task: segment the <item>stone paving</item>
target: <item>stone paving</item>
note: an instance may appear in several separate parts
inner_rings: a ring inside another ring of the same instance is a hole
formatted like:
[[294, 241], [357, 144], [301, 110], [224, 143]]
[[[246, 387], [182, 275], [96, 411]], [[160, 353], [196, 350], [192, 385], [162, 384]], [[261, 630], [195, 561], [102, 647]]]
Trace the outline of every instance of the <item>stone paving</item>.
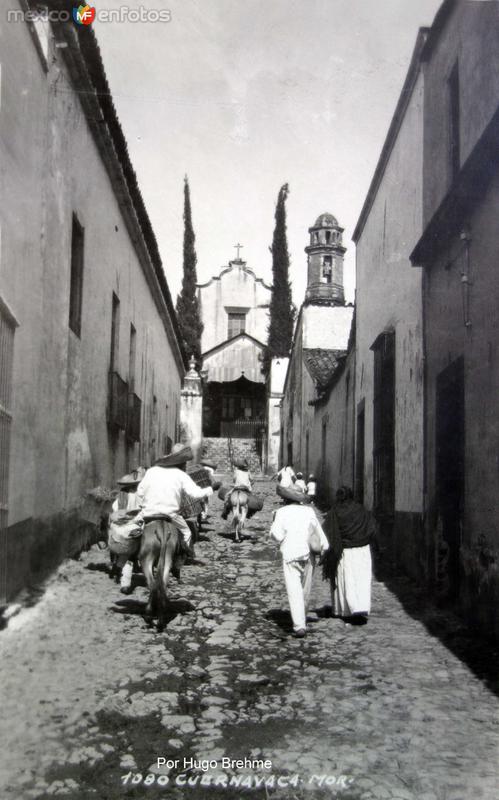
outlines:
[[[266, 536], [275, 503], [274, 486], [263, 482], [258, 489], [266, 495], [265, 510], [247, 524], [250, 538], [236, 546], [219, 520], [220, 503], [213, 502], [211, 522], [197, 546], [198, 563], [184, 568], [181, 582], [171, 581], [171, 619], [162, 634], [146, 626], [141, 616], [147, 591], [140, 585], [131, 597], [123, 597], [106, 573], [107, 553], [93, 548], [78, 560], [64, 563], [37, 604], [15, 617], [1, 634], [0, 798], [16, 799], [56, 797], [81, 798], [284, 798], [289, 799], [339, 797], [349, 800], [466, 800], [499, 796], [499, 698], [491, 662], [497, 652], [468, 636], [457, 621], [436, 610], [417, 616], [424, 599], [401, 582], [401, 601], [384, 583], [373, 582], [373, 613], [366, 626], [352, 626], [327, 616], [328, 586], [315, 574], [308, 638], [292, 639], [279, 555]], [[431, 628], [447, 631], [443, 636], [431, 635]], [[472, 653], [468, 663], [456, 654]], [[158, 756], [168, 762], [157, 769]]]

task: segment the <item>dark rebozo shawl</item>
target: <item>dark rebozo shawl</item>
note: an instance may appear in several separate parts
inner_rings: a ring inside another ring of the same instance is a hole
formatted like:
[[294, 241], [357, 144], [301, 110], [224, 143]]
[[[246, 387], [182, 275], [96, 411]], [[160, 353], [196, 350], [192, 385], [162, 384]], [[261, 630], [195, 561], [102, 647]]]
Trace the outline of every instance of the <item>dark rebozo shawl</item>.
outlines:
[[323, 527], [331, 548], [326, 552], [323, 563], [323, 579], [330, 579], [334, 590], [336, 579], [336, 571], [344, 548], [354, 548], [366, 546], [373, 540], [375, 532], [375, 525], [371, 514], [360, 504], [352, 500], [347, 500], [335, 504], [324, 519]]

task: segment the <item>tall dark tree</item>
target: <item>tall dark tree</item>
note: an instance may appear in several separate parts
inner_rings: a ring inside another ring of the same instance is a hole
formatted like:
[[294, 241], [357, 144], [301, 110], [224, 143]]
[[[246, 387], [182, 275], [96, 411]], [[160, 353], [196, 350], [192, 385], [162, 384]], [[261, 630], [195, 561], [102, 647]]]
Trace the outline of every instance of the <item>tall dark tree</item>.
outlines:
[[196, 270], [197, 258], [195, 247], [195, 236], [192, 223], [192, 219], [189, 184], [187, 176], [184, 177], [184, 207], [183, 276], [181, 293], [177, 297], [176, 308], [183, 344], [187, 357], [194, 356], [199, 366], [201, 358], [201, 337], [203, 326], [200, 315], [199, 304], [196, 292], [197, 274]]
[[273, 280], [270, 307], [270, 318], [268, 342], [264, 358], [263, 369], [267, 375], [269, 371], [271, 359], [275, 357], [285, 357], [289, 355], [292, 343], [295, 314], [295, 308], [292, 301], [291, 286], [289, 279], [289, 256], [286, 231], [286, 201], [289, 191], [288, 184], [284, 184], [279, 191], [275, 213], [275, 225], [272, 244], [270, 248], [272, 255]]

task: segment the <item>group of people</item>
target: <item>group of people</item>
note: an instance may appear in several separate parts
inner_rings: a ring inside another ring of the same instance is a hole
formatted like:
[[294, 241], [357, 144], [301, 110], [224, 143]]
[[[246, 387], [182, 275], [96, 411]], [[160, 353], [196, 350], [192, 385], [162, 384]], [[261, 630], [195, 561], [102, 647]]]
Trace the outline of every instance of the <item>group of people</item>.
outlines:
[[[305, 637], [307, 628], [307, 608], [314, 572], [318, 564], [322, 565], [324, 578], [330, 582], [333, 614], [351, 622], [365, 622], [370, 611], [371, 597], [371, 556], [370, 547], [375, 531], [373, 519], [360, 503], [355, 502], [350, 487], [343, 486], [336, 492], [336, 501], [321, 523], [314, 505], [316, 494], [316, 481], [312, 474], [306, 484], [301, 473], [297, 472], [288, 464], [277, 473], [278, 482], [277, 493], [284, 503], [275, 513], [270, 530], [270, 537], [280, 544], [284, 577], [295, 637]], [[189, 447], [175, 445], [171, 454], [161, 457], [147, 471], [141, 468], [117, 481], [120, 491], [113, 504], [109, 527], [108, 543], [117, 567], [121, 571], [120, 586], [123, 593], [131, 592], [133, 564], [139, 550], [141, 536], [146, 522], [167, 517], [180, 531], [186, 552], [192, 554], [192, 527], [181, 513], [186, 498], [206, 504], [213, 491], [211, 486], [199, 487], [186, 472], [186, 465], [193, 455]], [[234, 463], [233, 486], [252, 492], [252, 478], [246, 461]], [[212, 481], [215, 465], [205, 461], [204, 466]], [[230, 509], [226, 498], [222, 515], [225, 519]]]
[[370, 612], [372, 567], [370, 546], [375, 536], [374, 520], [369, 512], [359, 503], [355, 502], [352, 490], [344, 485], [336, 493], [336, 500], [321, 525], [312, 502], [316, 488], [314, 484], [313, 496], [298, 483], [300, 472], [293, 481], [294, 470], [288, 464], [277, 475], [279, 481], [277, 492], [283, 502], [283, 506], [275, 512], [270, 535], [280, 546], [283, 563], [283, 570], [294, 635], [299, 639], [306, 635], [307, 607], [311, 590], [313, 574], [318, 563], [323, 565], [323, 578], [330, 581], [332, 614], [351, 624], [364, 624]]
[[315, 500], [317, 492], [317, 483], [314, 474], [309, 474], [308, 481], [305, 481], [303, 473], [299, 471], [295, 473], [294, 469], [290, 464], [286, 464], [281, 470], [272, 477], [277, 478], [280, 486], [284, 488], [294, 487], [310, 497], [312, 502]]

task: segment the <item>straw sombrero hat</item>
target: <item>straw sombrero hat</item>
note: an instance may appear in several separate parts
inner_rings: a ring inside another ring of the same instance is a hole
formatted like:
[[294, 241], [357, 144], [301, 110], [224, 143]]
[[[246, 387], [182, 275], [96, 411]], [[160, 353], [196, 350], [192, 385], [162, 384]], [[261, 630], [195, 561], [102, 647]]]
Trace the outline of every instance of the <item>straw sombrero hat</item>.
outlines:
[[154, 466], [169, 467], [175, 467], [183, 465], [193, 458], [191, 447], [178, 443], [174, 445], [171, 453], [167, 455], [163, 455], [154, 462]]

